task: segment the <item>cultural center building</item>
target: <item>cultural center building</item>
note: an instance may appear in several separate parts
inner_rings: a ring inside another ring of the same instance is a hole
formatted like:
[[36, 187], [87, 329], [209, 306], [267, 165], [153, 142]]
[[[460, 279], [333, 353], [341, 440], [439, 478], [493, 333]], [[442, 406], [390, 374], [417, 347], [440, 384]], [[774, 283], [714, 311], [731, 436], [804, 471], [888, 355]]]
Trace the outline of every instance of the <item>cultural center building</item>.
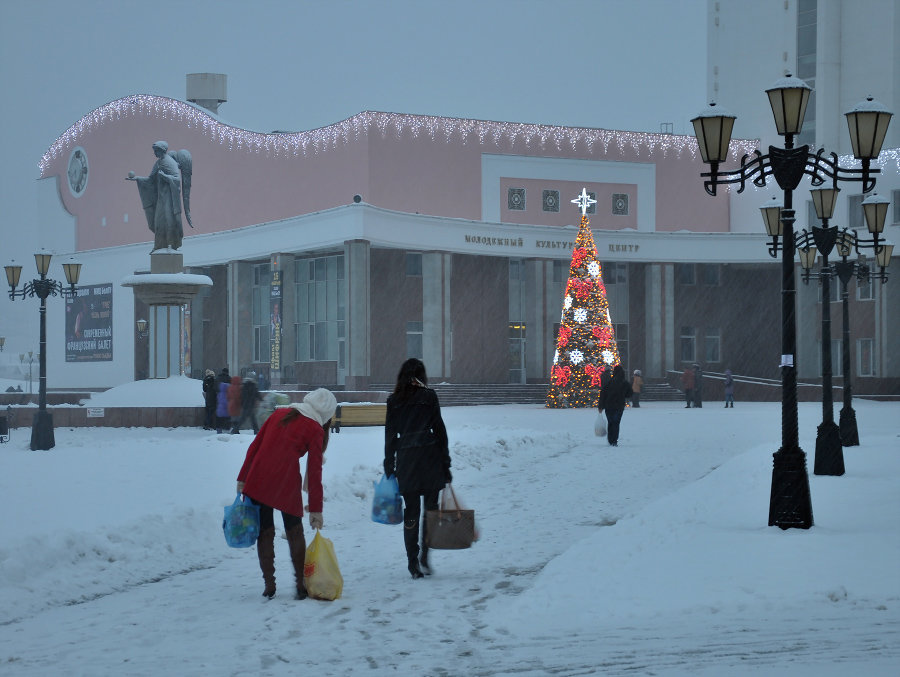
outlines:
[[[694, 136], [552, 126], [366, 111], [318, 130], [259, 133], [228, 124], [198, 103], [138, 94], [107, 103], [79, 119], [54, 142], [40, 161], [43, 243], [83, 264], [80, 287], [89, 291], [87, 313], [103, 348], [72, 335], [72, 308], [49, 311], [49, 358], [55, 386], [111, 387], [146, 375], [152, 330], [140, 331], [136, 322], [153, 316], [122, 280], [149, 271], [153, 239], [130, 170], [144, 177], [154, 164], [153, 143], [164, 139], [170, 150], [187, 149], [192, 157], [191, 227], [184, 223], [183, 255], [186, 272], [204, 274], [214, 282], [185, 307], [182, 327], [164, 339], [184, 348], [186, 373], [197, 377], [206, 369], [255, 370], [272, 383], [362, 390], [393, 382], [400, 363], [410, 355], [423, 358], [433, 383], [548, 383], [573, 245], [581, 212], [571, 201], [584, 189], [596, 201], [588, 210], [621, 358], [627, 370], [641, 369], [645, 378], [667, 378], [698, 361], [706, 371], [779, 379], [781, 265], [768, 254], [761, 218], [733, 220], [733, 193], [706, 196], [699, 176], [703, 170]], [[887, 387], [883, 377], [900, 378], [900, 364], [883, 359], [885, 326], [898, 323], [885, 286], [858, 288], [853, 284], [854, 338], [870, 340], [872, 373], [860, 370], [858, 392]], [[816, 287], [799, 285], [799, 378], [818, 378]], [[757, 140], [734, 140], [731, 149], [734, 164], [758, 146]], [[740, 197], [760, 206], [772, 192], [753, 188]]]

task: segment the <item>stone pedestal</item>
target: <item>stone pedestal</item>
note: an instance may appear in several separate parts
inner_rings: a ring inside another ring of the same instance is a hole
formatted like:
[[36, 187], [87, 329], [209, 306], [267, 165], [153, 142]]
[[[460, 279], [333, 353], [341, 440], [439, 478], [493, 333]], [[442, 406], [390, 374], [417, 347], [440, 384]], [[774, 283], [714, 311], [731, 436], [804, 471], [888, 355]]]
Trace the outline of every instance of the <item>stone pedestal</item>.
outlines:
[[174, 250], [156, 250], [151, 255], [151, 273], [127, 276], [120, 284], [132, 288], [136, 297], [150, 307], [149, 329], [149, 378], [164, 378], [185, 373], [185, 335], [183, 309], [204, 286], [212, 286], [212, 281], [208, 276], [183, 273], [183, 255]]

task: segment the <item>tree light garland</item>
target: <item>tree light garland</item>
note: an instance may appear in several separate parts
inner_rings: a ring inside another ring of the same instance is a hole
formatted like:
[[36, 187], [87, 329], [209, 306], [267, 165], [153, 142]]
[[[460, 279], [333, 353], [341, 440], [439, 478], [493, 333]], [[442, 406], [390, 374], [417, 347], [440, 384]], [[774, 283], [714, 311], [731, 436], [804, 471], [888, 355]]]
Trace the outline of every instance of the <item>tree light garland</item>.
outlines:
[[587, 407], [595, 406], [604, 372], [620, 362], [610, 317], [606, 290], [601, 275], [602, 271], [586, 212], [591, 201], [584, 189], [576, 202], [582, 209], [581, 223], [574, 247], [563, 304], [563, 309], [552, 366], [546, 406], [552, 408]]

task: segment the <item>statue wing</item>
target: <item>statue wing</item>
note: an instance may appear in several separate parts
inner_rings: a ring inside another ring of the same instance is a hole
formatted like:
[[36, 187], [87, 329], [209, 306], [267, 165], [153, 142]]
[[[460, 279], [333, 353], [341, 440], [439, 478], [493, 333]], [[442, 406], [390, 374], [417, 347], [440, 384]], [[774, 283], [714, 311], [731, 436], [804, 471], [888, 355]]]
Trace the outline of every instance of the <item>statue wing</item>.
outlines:
[[192, 157], [190, 153], [186, 148], [169, 153], [175, 160], [181, 172], [182, 182], [182, 195], [185, 215], [189, 225], [193, 228], [190, 212], [190, 196], [192, 173]]

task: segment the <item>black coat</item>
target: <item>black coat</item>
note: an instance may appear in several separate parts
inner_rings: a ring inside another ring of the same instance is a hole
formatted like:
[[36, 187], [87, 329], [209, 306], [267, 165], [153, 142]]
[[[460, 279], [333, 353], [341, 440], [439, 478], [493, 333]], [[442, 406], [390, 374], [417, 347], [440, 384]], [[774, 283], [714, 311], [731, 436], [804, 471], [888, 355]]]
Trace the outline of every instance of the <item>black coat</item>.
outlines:
[[203, 380], [202, 385], [204, 396], [205, 407], [208, 409], [215, 409], [217, 402], [217, 384], [215, 376], [211, 375], [206, 375]]
[[441, 490], [450, 479], [450, 459], [447, 434], [436, 393], [428, 388], [422, 387], [403, 400], [392, 394], [387, 401], [385, 432], [385, 453], [384, 468], [387, 475], [396, 474], [401, 494], [424, 494]]
[[601, 389], [599, 397], [598, 408], [600, 411], [607, 410], [623, 410], [626, 405], [626, 399], [632, 397], [633, 393], [630, 383], [623, 378], [618, 378], [614, 375]]
[[258, 387], [254, 381], [248, 379], [243, 381], [241, 388], [241, 403], [242, 413], [249, 414], [254, 409], [261, 398]]

